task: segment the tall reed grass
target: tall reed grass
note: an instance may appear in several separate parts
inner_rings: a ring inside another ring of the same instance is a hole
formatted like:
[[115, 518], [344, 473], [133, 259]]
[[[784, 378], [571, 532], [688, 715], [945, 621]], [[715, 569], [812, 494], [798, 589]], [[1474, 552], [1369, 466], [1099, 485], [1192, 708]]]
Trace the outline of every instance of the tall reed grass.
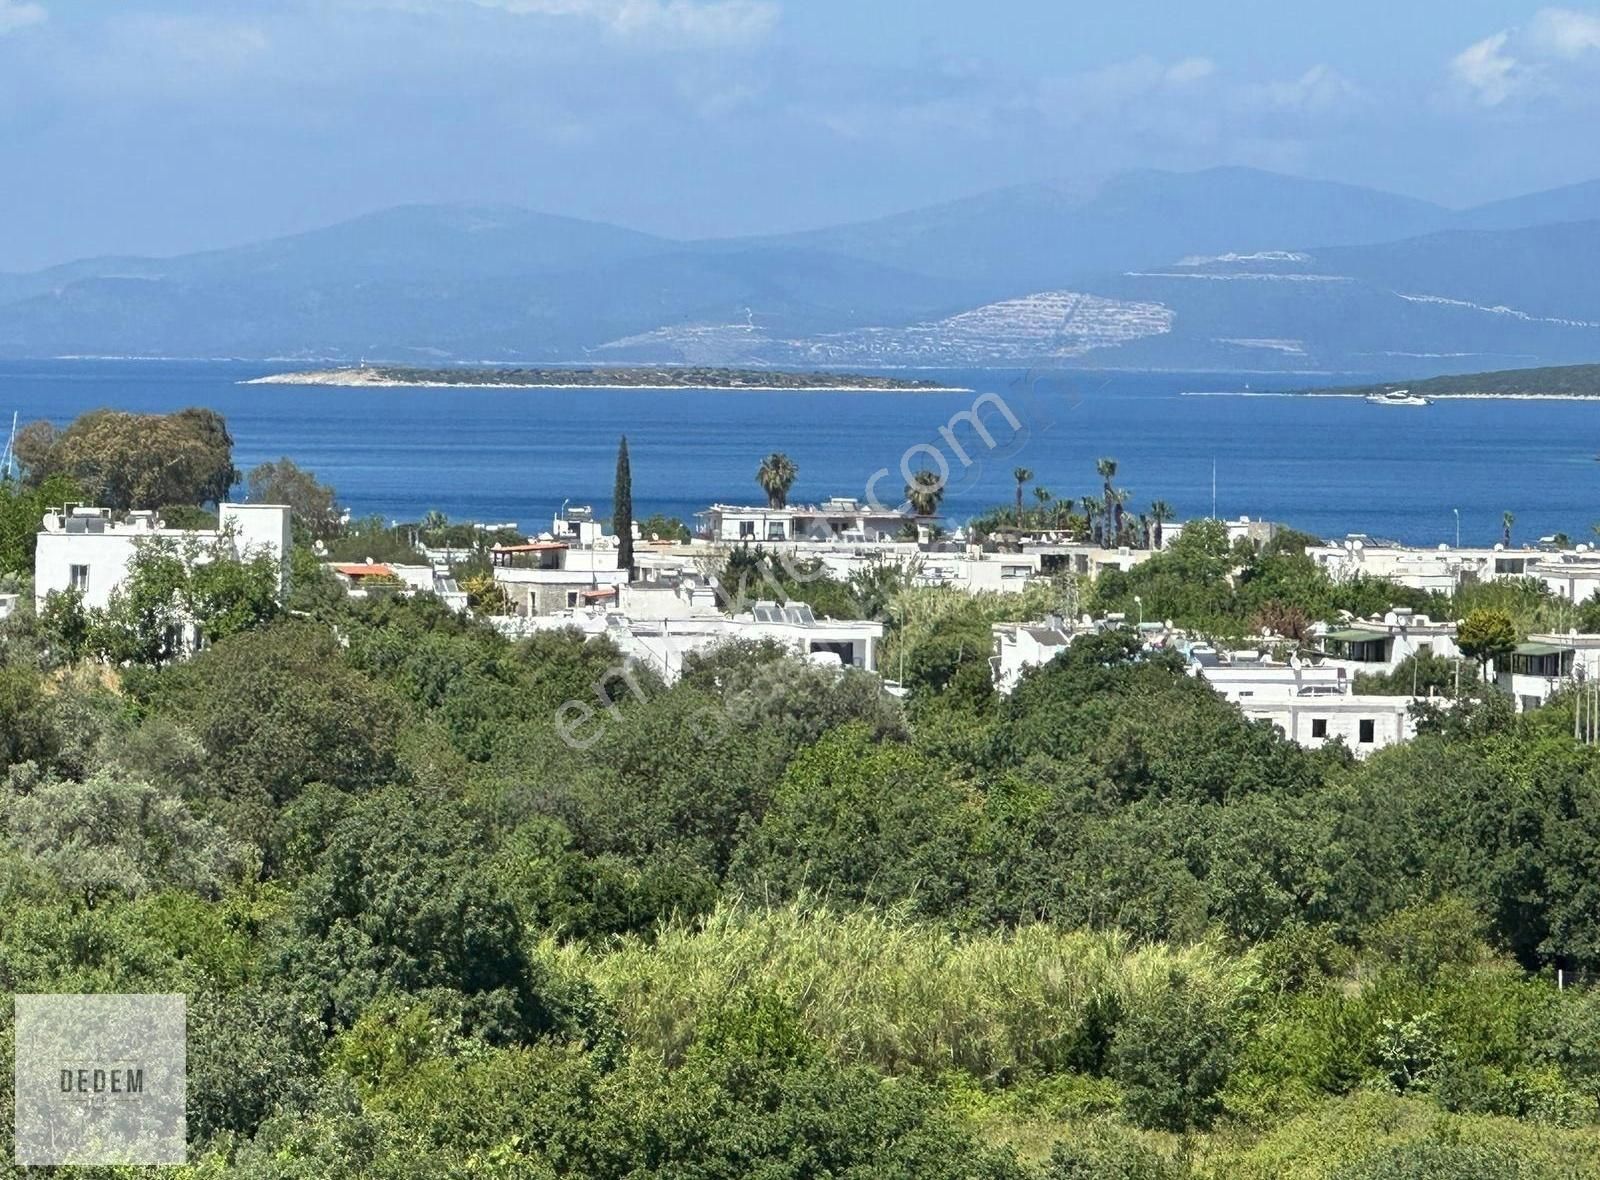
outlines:
[[652, 944], [633, 939], [608, 952], [546, 947], [568, 969], [587, 976], [615, 1006], [633, 1044], [672, 1063], [682, 1058], [702, 1020], [753, 995], [777, 999], [793, 1009], [805, 1029], [838, 1060], [867, 1064], [887, 1073], [963, 1071], [983, 1080], [1003, 1080], [1063, 1068], [1107, 1035], [1117, 1012], [1166, 990], [1175, 971], [1225, 1004], [1252, 986], [1251, 966], [1208, 943], [1188, 947], [1134, 946], [1119, 933], [1069, 932], [1038, 925], [1003, 934], [962, 937], [908, 918], [903, 910], [834, 912], [810, 898], [779, 908], [749, 908], [727, 903], [693, 926], [664, 929]]

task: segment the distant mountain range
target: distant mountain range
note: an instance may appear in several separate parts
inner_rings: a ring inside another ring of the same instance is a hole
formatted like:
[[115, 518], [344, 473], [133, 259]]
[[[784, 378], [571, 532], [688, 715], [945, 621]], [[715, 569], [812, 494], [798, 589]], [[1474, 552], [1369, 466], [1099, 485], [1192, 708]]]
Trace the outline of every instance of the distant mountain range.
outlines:
[[1105, 367], [1209, 368], [1417, 374], [1581, 362], [1600, 358], [1600, 180], [1459, 211], [1367, 189], [1234, 167], [1192, 173], [1130, 172], [1093, 186], [1018, 186], [886, 218], [799, 234], [689, 242], [509, 207], [406, 206], [251, 246], [162, 259], [123, 257], [85, 260], [33, 273], [0, 275], [0, 356], [120, 355], [383, 360], [409, 364], [477, 361], [822, 365], [962, 365], [1051, 363]]

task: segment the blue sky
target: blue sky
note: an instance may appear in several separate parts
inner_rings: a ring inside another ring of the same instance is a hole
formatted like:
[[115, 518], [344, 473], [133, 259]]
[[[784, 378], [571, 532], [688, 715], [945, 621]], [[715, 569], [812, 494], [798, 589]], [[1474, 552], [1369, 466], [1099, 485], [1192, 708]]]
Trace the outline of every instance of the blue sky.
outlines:
[[409, 201], [507, 202], [687, 236], [791, 229], [865, 217], [1025, 181], [1069, 182], [1132, 167], [1189, 168], [1238, 163], [1365, 184], [1459, 205], [1600, 176], [1600, 8], [1475, 0], [1346, 0], [1338, 5], [1291, 5], [1263, 0], [1132, 0], [1096, 7], [1056, 0], [153, 0], [0, 0], [0, 269], [22, 269], [98, 253], [167, 253], [235, 244]]

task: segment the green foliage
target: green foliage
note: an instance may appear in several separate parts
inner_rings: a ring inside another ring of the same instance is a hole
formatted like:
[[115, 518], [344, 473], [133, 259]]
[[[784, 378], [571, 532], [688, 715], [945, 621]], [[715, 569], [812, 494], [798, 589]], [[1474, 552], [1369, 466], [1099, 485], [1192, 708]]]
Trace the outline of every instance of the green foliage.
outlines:
[[349, 521], [326, 544], [326, 560], [338, 562], [365, 562], [411, 564], [421, 559], [418, 543], [420, 530], [412, 526], [387, 524], [381, 516], [370, 516]]
[[163, 887], [175, 887], [213, 898], [246, 862], [245, 852], [216, 826], [194, 816], [175, 793], [141, 782], [128, 781], [106, 770], [82, 782], [41, 779], [37, 774], [14, 770], [0, 799], [0, 826], [12, 846], [23, 853], [66, 894], [91, 908], [108, 896], [136, 897]]
[[198, 741], [202, 756], [198, 778], [208, 803], [224, 816], [231, 830], [260, 844], [269, 833], [272, 810], [294, 800], [307, 785], [320, 782], [351, 792], [366, 791], [403, 778], [398, 748], [407, 713], [391, 692], [351, 669], [338, 642], [325, 631], [308, 624], [291, 623], [233, 636], [162, 674], [146, 688], [152, 710], [183, 725]]
[[965, 793], [910, 747], [875, 743], [866, 728], [853, 726], [836, 730], [790, 764], [758, 828], [742, 848], [735, 874], [755, 894], [782, 900], [825, 889], [830, 898], [849, 903], [908, 901], [932, 914], [950, 914], [963, 907], [982, 873], [978, 855], [981, 815]]
[[631, 488], [631, 470], [626, 437], [622, 436], [618, 449], [613, 498], [613, 531], [618, 540], [618, 569], [629, 570], [633, 569], [633, 510]]
[[65, 475], [54, 474], [22, 486], [9, 479], [0, 479], [0, 574], [29, 574], [33, 571], [37, 537], [45, 513], [81, 499], [82, 495], [77, 485]]
[[45, 762], [55, 755], [58, 743], [41, 675], [28, 666], [0, 665], [0, 773], [21, 762]]
[[780, 452], [773, 452], [763, 459], [756, 475], [756, 481], [767, 498], [771, 508], [782, 508], [786, 506], [788, 494], [798, 476], [798, 467], [787, 455]]
[[[108, 663], [162, 666], [182, 656], [190, 646], [187, 637], [190, 626], [197, 630], [202, 642], [214, 642], [267, 624], [278, 616], [281, 572], [277, 558], [265, 553], [237, 559], [225, 540], [207, 549], [192, 543], [184, 547], [160, 538], [138, 542], [126, 578], [113, 592], [106, 610], [89, 614], [88, 647]], [[68, 614], [58, 624], [69, 647], [72, 624]], [[70, 605], [63, 603], [60, 610], [71, 611]]]
[[30, 486], [44, 490], [53, 477], [66, 477], [93, 503], [116, 510], [149, 509], [178, 504], [211, 505], [226, 499], [237, 475], [232, 462], [232, 439], [221, 416], [211, 409], [190, 408], [168, 415], [138, 414], [102, 409], [83, 414], [59, 432], [46, 419], [29, 424], [17, 436], [16, 452], [25, 469]]
[[[915, 588], [885, 566], [841, 583], [743, 549], [728, 559], [753, 591], [885, 620], [884, 667], [911, 687], [903, 706], [872, 674], [814, 666], [770, 644], [731, 644], [689, 657], [672, 686], [573, 631], [515, 642], [426, 598], [351, 600], [331, 590], [305, 546], [293, 552], [294, 618], [257, 613], [248, 567], [153, 553], [118, 611], [141, 663], [73, 665], [107, 627], [69, 593], [0, 626], [0, 985], [9, 991], [182, 991], [191, 998], [190, 1175], [648, 1177], [1110, 1177], [1325, 1180], [1334, 1175], [1592, 1175], [1600, 1122], [1600, 1007], [1582, 985], [1600, 965], [1600, 753], [1573, 741], [1571, 697], [1522, 715], [1484, 685], [1419, 710], [1423, 736], [1360, 761], [1338, 746], [1307, 752], [1225, 702], [1178, 661], [1117, 630], [1084, 637], [1001, 700], [988, 687], [994, 622], [1080, 610], [1071, 581], [1001, 597]], [[1291, 533], [1257, 550], [1200, 523], [1147, 564], [1096, 587], [1105, 602], [1202, 613], [1224, 632], [1268, 624], [1287, 634], [1342, 608], [1368, 614], [1407, 597], [1379, 582], [1328, 583]], [[1416, 606], [1504, 611], [1519, 629], [1555, 609], [1542, 592], [1516, 586]], [[153, 646], [160, 622], [205, 615], [213, 643], [176, 664]], [[1144, 528], [1117, 487], [1093, 512], [1100, 529], [1135, 538]], [[416, 535], [481, 553], [485, 534], [430, 513]], [[1379, 687], [1446, 686], [1443, 668], [1421, 659]], [[410, 546], [412, 529], [357, 525], [348, 537]], [[0, 1090], [10, 1083], [8, 1014], [0, 1011]]]
[[1457, 644], [1464, 655], [1477, 660], [1486, 668], [1491, 661], [1500, 661], [1508, 657], [1515, 648], [1517, 637], [1515, 624], [1509, 612], [1499, 608], [1477, 608], [1466, 614], [1459, 624]]
[[327, 541], [339, 531], [342, 512], [332, 488], [317, 481], [313, 473], [302, 469], [288, 457], [265, 462], [251, 469], [244, 478], [251, 503], [285, 505], [290, 506], [295, 529], [306, 538]]
[[1479, 669], [1469, 664], [1427, 652], [1405, 657], [1388, 673], [1356, 673], [1353, 689], [1356, 694], [1408, 696], [1434, 696], [1447, 697], [1456, 695], [1458, 684], [1462, 692], [1471, 692], [1479, 683]]
[[686, 543], [691, 539], [690, 531], [683, 521], [676, 517], [655, 513], [638, 523], [641, 536], [646, 541], [656, 538], [662, 541]]
[[1221, 1093], [1233, 1063], [1236, 1014], [1229, 1009], [1235, 997], [1210, 995], [1205, 982], [1174, 971], [1164, 990], [1130, 1005], [1112, 1040], [1110, 1067], [1124, 1091], [1124, 1107], [1135, 1123], [1148, 1128], [1178, 1131], [1208, 1127], [1222, 1109]]

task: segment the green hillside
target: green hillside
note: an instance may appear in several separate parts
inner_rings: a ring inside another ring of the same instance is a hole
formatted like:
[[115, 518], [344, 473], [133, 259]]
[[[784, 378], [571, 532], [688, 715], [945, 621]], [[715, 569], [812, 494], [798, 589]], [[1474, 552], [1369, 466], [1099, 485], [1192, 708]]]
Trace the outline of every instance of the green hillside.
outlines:
[[1383, 392], [1403, 386], [1413, 393], [1427, 397], [1474, 396], [1536, 396], [1600, 397], [1600, 364], [1517, 369], [1438, 377], [1419, 381], [1347, 387], [1319, 392], [1366, 395]]

